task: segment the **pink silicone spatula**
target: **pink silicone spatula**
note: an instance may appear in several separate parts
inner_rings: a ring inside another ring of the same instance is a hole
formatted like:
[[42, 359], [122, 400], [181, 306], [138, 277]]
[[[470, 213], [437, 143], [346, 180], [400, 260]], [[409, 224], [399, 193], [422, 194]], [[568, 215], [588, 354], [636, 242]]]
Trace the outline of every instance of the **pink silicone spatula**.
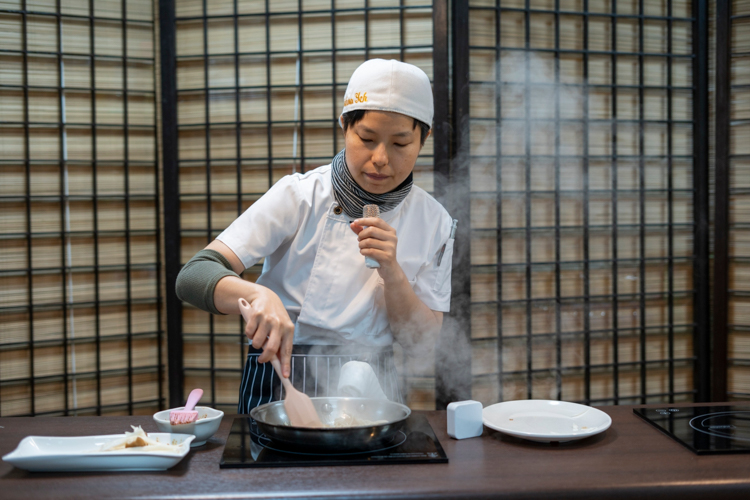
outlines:
[[[285, 393], [284, 406], [291, 425], [295, 427], [322, 427], [323, 425], [311, 400], [307, 395], [295, 389], [287, 377], [283, 376], [279, 359], [274, 355], [271, 362], [284, 387]], [[243, 297], [238, 300], [240, 311], [247, 322], [250, 311], [250, 305]]]
[[197, 388], [190, 392], [185, 408], [181, 410], [174, 410], [170, 411], [170, 425], [177, 425], [190, 423], [196, 421], [198, 414], [194, 409], [203, 394], [203, 389]]
[[315, 428], [323, 426], [312, 402], [310, 397], [294, 388], [288, 378], [282, 376], [281, 366], [278, 358], [275, 354], [271, 361], [273, 367], [281, 380], [285, 390], [284, 406], [291, 425], [295, 427], [308, 427]]

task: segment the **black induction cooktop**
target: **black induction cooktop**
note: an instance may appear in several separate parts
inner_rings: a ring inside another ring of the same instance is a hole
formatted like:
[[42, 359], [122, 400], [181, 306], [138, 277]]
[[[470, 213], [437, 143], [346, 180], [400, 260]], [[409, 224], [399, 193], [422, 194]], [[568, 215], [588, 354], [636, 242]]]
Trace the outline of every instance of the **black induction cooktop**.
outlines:
[[373, 450], [359, 451], [350, 451], [343, 453], [322, 452], [313, 450], [297, 449], [275, 443], [261, 433], [253, 419], [248, 416], [235, 418], [228, 436], [220, 464], [221, 468], [322, 466], [343, 465], [413, 464], [434, 463], [448, 463], [448, 458], [429, 423], [423, 415], [412, 414], [392, 440]]
[[634, 408], [634, 413], [698, 455], [711, 454], [750, 453], [750, 405], [733, 405], [715, 406], [694, 406], [650, 408]]

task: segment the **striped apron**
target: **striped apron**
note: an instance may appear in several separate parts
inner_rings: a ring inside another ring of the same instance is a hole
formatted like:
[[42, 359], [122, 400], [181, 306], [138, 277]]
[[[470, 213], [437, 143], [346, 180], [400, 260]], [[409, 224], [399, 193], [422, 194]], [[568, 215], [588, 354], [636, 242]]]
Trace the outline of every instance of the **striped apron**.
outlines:
[[[293, 345], [290, 380], [295, 388], [312, 397], [338, 396], [337, 392], [340, 368], [346, 363], [353, 360], [366, 362], [371, 365], [386, 396], [392, 401], [403, 403], [402, 395], [395, 366], [392, 347], [347, 346]], [[258, 358], [262, 351], [249, 346], [248, 354], [241, 381], [238, 408], [238, 414], [249, 414], [254, 407], [274, 401], [283, 399], [283, 388], [281, 382], [270, 363], [259, 363]]]

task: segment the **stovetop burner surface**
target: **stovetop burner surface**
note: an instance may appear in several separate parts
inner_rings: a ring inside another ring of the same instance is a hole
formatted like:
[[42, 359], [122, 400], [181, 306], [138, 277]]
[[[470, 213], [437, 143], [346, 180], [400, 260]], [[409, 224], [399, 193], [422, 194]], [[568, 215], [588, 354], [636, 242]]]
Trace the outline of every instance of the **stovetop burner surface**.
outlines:
[[220, 468], [347, 465], [394, 464], [419, 463], [448, 463], [448, 458], [425, 416], [413, 413], [407, 420], [401, 430], [387, 443], [374, 450], [357, 450], [338, 453], [318, 451], [294, 447], [274, 442], [260, 432], [253, 419], [249, 417], [236, 417], [233, 422], [220, 463]]
[[695, 405], [686, 407], [634, 408], [634, 413], [697, 454], [750, 453], [750, 406], [736, 405], [706, 406]]

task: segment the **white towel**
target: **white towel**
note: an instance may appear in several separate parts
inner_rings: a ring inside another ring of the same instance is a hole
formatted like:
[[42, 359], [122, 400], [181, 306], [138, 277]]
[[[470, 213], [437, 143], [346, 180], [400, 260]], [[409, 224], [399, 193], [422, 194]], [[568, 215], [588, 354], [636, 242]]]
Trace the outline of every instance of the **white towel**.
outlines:
[[382, 389], [371, 365], [365, 362], [357, 361], [350, 361], [341, 366], [338, 388], [339, 395], [343, 397], [360, 397], [372, 399], [388, 399]]

